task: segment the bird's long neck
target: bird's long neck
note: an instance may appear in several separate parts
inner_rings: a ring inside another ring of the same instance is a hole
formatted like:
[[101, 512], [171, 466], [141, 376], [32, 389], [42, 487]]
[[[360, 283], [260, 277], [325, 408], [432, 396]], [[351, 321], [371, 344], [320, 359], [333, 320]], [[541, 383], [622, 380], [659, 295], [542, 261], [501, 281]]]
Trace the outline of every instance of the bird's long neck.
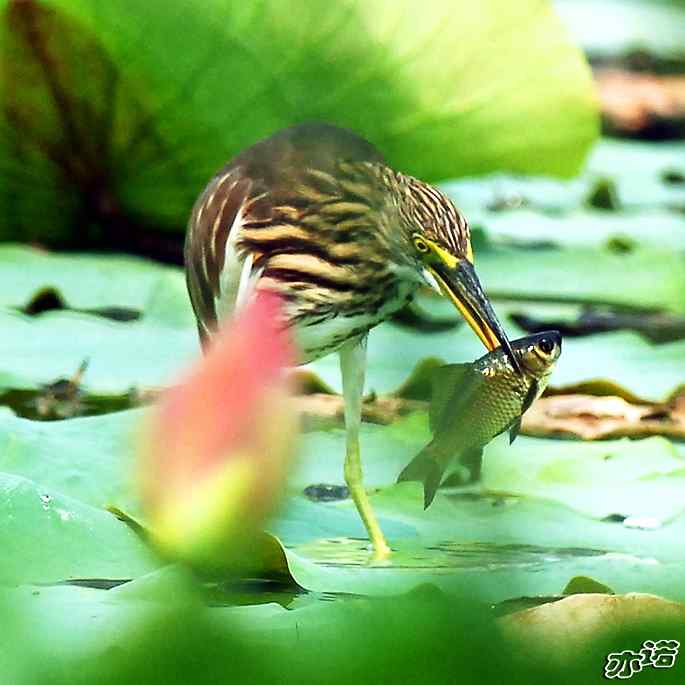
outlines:
[[412, 184], [421, 182], [398, 172], [384, 164], [373, 162], [357, 162], [355, 163], [341, 163], [340, 168], [345, 173], [341, 185], [350, 196], [364, 201], [372, 210], [367, 219], [372, 217], [374, 236], [378, 250], [385, 254], [386, 258], [400, 268], [415, 268], [410, 256], [414, 252], [411, 246], [412, 232], [410, 223], [413, 209], [417, 201], [412, 188]]

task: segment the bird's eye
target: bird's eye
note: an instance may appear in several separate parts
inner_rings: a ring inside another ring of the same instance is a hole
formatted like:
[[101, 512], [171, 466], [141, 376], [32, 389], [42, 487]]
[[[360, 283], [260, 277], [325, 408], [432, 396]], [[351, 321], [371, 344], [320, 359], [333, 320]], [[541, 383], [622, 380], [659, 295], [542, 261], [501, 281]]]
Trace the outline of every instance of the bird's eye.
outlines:
[[414, 245], [418, 252], [425, 253], [429, 252], [429, 247], [426, 241], [422, 238], [418, 236], [414, 238]]
[[538, 345], [540, 350], [545, 354], [549, 354], [553, 351], [555, 346], [554, 341], [549, 338], [542, 338]]

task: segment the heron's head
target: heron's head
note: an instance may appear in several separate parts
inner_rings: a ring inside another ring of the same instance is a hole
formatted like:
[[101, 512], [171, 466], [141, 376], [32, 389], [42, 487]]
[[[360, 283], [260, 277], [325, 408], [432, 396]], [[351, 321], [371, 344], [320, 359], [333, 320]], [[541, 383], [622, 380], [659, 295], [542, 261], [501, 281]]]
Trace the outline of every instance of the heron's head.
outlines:
[[411, 254], [413, 263], [425, 281], [452, 302], [489, 351], [501, 346], [516, 369], [520, 369], [518, 361], [511, 348], [510, 343], [480, 283], [474, 267], [474, 258], [467, 221], [446, 195], [429, 185], [409, 177], [404, 177], [406, 181], [400, 211], [403, 216], [404, 231]]

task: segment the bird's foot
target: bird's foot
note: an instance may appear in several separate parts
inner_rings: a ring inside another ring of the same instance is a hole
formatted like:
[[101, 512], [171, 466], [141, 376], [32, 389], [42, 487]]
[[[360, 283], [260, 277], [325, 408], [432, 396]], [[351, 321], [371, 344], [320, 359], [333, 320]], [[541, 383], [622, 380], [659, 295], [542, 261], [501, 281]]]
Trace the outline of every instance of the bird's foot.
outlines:
[[372, 540], [371, 545], [371, 549], [372, 553], [371, 558], [371, 563], [385, 562], [390, 556], [392, 551], [382, 534], [379, 540]]

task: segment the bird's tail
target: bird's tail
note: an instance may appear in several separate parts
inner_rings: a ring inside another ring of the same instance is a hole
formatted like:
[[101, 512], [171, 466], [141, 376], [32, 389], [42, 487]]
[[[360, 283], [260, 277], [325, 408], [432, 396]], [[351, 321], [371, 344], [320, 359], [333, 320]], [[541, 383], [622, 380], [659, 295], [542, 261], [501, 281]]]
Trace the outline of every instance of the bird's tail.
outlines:
[[424, 487], [424, 509], [428, 508], [435, 496], [436, 492], [442, 481], [446, 466], [441, 461], [430, 443], [403, 469], [398, 478], [398, 482], [407, 481], [418, 481], [423, 483]]

